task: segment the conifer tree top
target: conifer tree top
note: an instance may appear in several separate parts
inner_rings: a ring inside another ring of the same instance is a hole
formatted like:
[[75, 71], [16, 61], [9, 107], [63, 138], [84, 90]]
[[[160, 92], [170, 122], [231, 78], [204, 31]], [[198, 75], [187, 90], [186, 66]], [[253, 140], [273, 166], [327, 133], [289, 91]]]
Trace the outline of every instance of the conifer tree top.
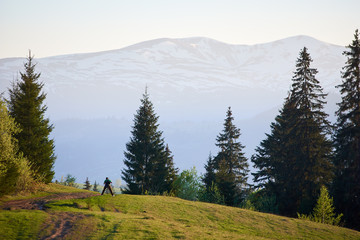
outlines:
[[54, 141], [48, 137], [53, 129], [53, 126], [45, 116], [45, 111], [47, 110], [47, 106], [42, 103], [46, 99], [46, 94], [42, 90], [44, 84], [38, 81], [41, 74], [35, 72], [35, 68], [36, 64], [33, 63], [33, 57], [30, 50], [27, 60], [24, 64], [25, 72], [20, 72], [21, 78], [13, 83], [12, 89], [9, 89], [9, 94], [10, 100], [8, 100], [9, 106], [9, 111], [11, 115], [19, 125], [22, 130], [15, 136], [19, 144], [19, 149], [29, 161], [31, 163], [31, 167], [38, 179], [47, 183], [51, 181], [54, 174], [53, 167], [56, 157], [54, 153]]
[[297, 107], [301, 106], [313, 110], [318, 110], [323, 108], [324, 100], [327, 94], [322, 94], [322, 88], [319, 83], [315, 76], [318, 72], [318, 70], [310, 67], [311, 62], [313, 61], [305, 46], [300, 52], [296, 64], [296, 70], [292, 79], [293, 83], [292, 84], [291, 96], [295, 102], [295, 106]]
[[316, 79], [317, 69], [311, 67], [310, 65], [313, 60], [312, 59], [305, 46], [300, 52], [296, 62], [296, 70], [293, 75], [290, 95], [288, 99], [288, 104], [292, 105], [294, 108], [299, 109], [304, 118], [309, 119], [315, 119], [326, 132], [330, 134], [331, 128], [331, 123], [327, 120], [328, 114], [323, 111], [324, 107], [326, 103], [325, 99], [327, 95], [326, 93], [323, 93], [323, 89], [320, 84], [320, 82]]
[[[337, 105], [339, 105], [339, 109], [336, 114], [338, 115], [339, 119], [339, 124], [343, 125], [345, 121], [350, 120], [350, 119], [355, 120], [355, 115], [360, 115], [360, 46], [359, 33], [357, 28], [354, 35], [354, 39], [351, 44], [346, 47], [347, 49], [343, 53], [347, 58], [346, 64], [343, 68], [342, 75], [342, 84], [338, 85], [337, 88], [340, 88], [340, 92], [342, 96], [342, 102]], [[358, 116], [358, 121], [360, 118]]]
[[240, 129], [237, 128], [233, 123], [234, 118], [233, 118], [232, 114], [231, 107], [228, 107], [226, 118], [224, 122], [224, 128], [222, 132], [217, 136], [216, 141], [217, 141], [216, 146], [220, 147], [223, 151], [229, 144], [234, 144], [238, 145], [239, 150], [243, 148], [240, 143], [236, 143], [235, 141], [240, 137]]

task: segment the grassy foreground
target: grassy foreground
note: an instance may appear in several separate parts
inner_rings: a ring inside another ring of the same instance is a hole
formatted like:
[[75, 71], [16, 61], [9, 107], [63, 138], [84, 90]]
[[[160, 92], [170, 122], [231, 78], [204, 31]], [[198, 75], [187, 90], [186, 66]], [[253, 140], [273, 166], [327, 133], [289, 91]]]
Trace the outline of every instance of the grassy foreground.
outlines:
[[[187, 201], [173, 197], [151, 196], [117, 195], [114, 197], [107, 196], [96, 196], [80, 199], [70, 199], [51, 201], [47, 203], [45, 210], [0, 210], [0, 239], [360, 239], [360, 232], [338, 227], [262, 213], [241, 209], [199, 202]], [[50, 190], [45, 191], [44, 195], [67, 192], [73, 194], [82, 190], [51, 184]]]

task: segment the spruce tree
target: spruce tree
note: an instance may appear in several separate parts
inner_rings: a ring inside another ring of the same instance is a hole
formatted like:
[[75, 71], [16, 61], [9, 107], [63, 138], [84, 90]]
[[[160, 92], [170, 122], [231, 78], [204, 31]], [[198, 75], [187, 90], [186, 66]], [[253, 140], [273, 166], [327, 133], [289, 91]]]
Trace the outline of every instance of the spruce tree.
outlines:
[[335, 209], [333, 205], [333, 198], [330, 197], [327, 188], [323, 185], [320, 190], [320, 195], [314, 208], [312, 214], [308, 215], [308, 216], [304, 214], [298, 214], [298, 217], [302, 219], [307, 219], [316, 222], [325, 223], [323, 224], [339, 225], [343, 214], [340, 214], [336, 216]]
[[93, 187], [93, 191], [99, 192], [98, 185], [96, 181], [95, 180]]
[[342, 214], [336, 216], [335, 209], [333, 205], [333, 198], [330, 197], [327, 188], [323, 185], [320, 190], [320, 195], [318, 199], [312, 215], [314, 220], [314, 221], [333, 225], [339, 225], [342, 215]]
[[39, 82], [40, 74], [35, 72], [35, 68], [36, 64], [33, 63], [33, 58], [30, 51], [27, 61], [24, 65], [25, 69], [24, 73], [20, 72], [21, 79], [13, 83], [12, 89], [9, 89], [10, 96], [9, 105], [10, 114], [19, 125], [21, 131], [14, 135], [18, 141], [19, 149], [29, 161], [32, 169], [35, 174], [36, 179], [40, 180], [46, 183], [50, 183], [54, 175], [53, 166], [56, 158], [54, 154], [54, 141], [48, 137], [53, 129], [53, 128], [48, 119], [44, 117], [47, 108], [43, 103], [47, 95], [41, 91], [44, 85], [44, 84]]
[[207, 163], [205, 165], [205, 173], [202, 179], [203, 182], [207, 191], [211, 189], [215, 183], [216, 181], [215, 173], [216, 169], [215, 166], [215, 161], [213, 157], [212, 158], [211, 154], [210, 152]]
[[216, 170], [215, 176], [217, 185], [221, 193], [224, 197], [225, 203], [228, 205], [234, 205], [239, 204], [243, 200], [245, 191], [247, 186], [248, 165], [247, 160], [242, 151], [244, 147], [238, 140], [240, 136], [240, 130], [233, 123], [234, 117], [233, 119], [231, 108], [229, 107], [227, 112], [227, 116], [224, 123], [224, 130], [217, 137], [216, 144], [220, 149], [219, 153], [215, 156], [214, 163]]
[[317, 195], [322, 185], [327, 185], [331, 182], [333, 175], [333, 167], [331, 163], [332, 151], [332, 144], [328, 137], [331, 132], [331, 124], [327, 119], [328, 115], [323, 110], [326, 103], [325, 99], [328, 94], [324, 94], [319, 82], [315, 77], [318, 71], [310, 66], [312, 59], [304, 46], [297, 61], [295, 74], [294, 74], [290, 101], [296, 109], [293, 116], [292, 133], [296, 138], [294, 142], [296, 148], [294, 148], [296, 154], [295, 159], [295, 169], [299, 168], [299, 171], [294, 173], [298, 180], [299, 188], [302, 194], [299, 209], [300, 212], [309, 212], [315, 203]]
[[87, 177], [84, 185], [84, 189], [86, 190], [90, 190], [92, 186], [91, 185], [89, 179], [88, 181], [88, 177]]
[[332, 152], [331, 143], [328, 137], [332, 127], [327, 119], [327, 114], [323, 111], [326, 94], [323, 94], [322, 89], [318, 81], [315, 77], [317, 70], [309, 66], [312, 60], [305, 47], [300, 52], [296, 65], [296, 70], [292, 79], [292, 88], [290, 93], [279, 116], [275, 120], [276, 122], [271, 124], [272, 131], [256, 150], [256, 154], [253, 155], [252, 160], [259, 170], [255, 175], [254, 181], [266, 187], [268, 191], [273, 191], [276, 195], [280, 213], [291, 216], [295, 216], [297, 212], [306, 213], [310, 212], [316, 200], [316, 198], [321, 186], [330, 183], [332, 176], [332, 165], [330, 161]]
[[333, 185], [333, 192], [335, 200], [335, 204], [337, 209], [344, 214], [345, 221], [348, 226], [360, 230], [360, 48], [359, 31], [355, 30], [354, 39], [343, 53], [347, 58], [346, 64], [343, 68], [342, 77], [342, 84], [338, 85], [343, 100], [338, 104], [339, 108], [336, 113], [337, 117], [337, 124], [334, 138], [335, 152], [335, 158], [334, 162], [335, 168], [335, 177]]
[[162, 136], [162, 132], [158, 130], [159, 124], [157, 123], [158, 119], [154, 111], [153, 105], [150, 100], [146, 90], [141, 101], [141, 105], [134, 118], [134, 122], [131, 139], [126, 145], [125, 158], [124, 163], [126, 167], [122, 172], [123, 176], [122, 178], [127, 184], [127, 192], [132, 194], [161, 193], [171, 190], [170, 187], [171, 176], [174, 170], [173, 166], [171, 153], [169, 149], [166, 150], [164, 140]]
[[178, 173], [179, 169], [175, 167], [173, 160], [173, 155], [167, 143], [166, 145], [165, 151], [166, 161], [167, 159], [166, 166], [166, 181], [166, 185], [164, 190], [169, 192], [172, 190], [174, 181], [176, 180]]

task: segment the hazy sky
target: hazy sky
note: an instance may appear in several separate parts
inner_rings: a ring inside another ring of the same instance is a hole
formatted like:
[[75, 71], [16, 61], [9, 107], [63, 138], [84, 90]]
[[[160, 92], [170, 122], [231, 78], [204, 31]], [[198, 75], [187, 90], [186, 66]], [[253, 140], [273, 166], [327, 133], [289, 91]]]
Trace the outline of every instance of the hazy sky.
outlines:
[[210, 0], [60, 0], [0, 0], [0, 58], [13, 57], [25, 57], [30, 49], [36, 57], [43, 57], [63, 54], [93, 52], [116, 49], [147, 40], [166, 37], [173, 38], [179, 38], [199, 36], [211, 38], [228, 43], [237, 44], [252, 44], [268, 42], [296, 35], [308, 35], [327, 42], [340, 45], [348, 45], [352, 40], [355, 29], [360, 27], [360, 0]]

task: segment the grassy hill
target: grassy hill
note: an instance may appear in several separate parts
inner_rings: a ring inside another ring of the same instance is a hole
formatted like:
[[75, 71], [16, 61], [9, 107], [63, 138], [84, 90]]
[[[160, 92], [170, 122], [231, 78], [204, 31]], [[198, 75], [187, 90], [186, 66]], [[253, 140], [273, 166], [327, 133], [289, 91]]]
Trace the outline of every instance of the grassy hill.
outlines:
[[262, 213], [236, 208], [199, 202], [186, 201], [175, 197], [119, 195], [113, 198], [109, 195], [101, 196], [97, 193], [54, 184], [50, 184], [44, 191], [32, 196], [1, 199], [0, 222], [0, 239], [151, 239], [360, 239], [360, 232], [338, 227]]

